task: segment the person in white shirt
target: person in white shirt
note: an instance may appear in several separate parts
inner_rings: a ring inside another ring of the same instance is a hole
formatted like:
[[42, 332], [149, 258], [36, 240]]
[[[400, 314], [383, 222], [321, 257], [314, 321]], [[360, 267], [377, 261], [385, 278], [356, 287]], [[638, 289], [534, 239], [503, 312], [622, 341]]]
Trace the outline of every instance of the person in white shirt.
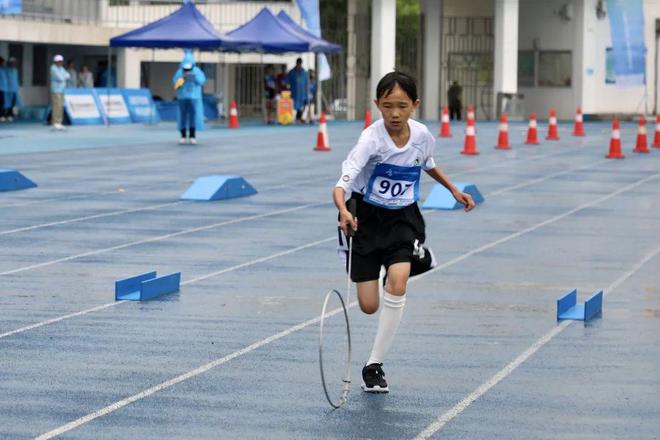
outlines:
[[[467, 213], [476, 206], [471, 196], [458, 190], [433, 159], [435, 139], [426, 126], [410, 118], [420, 104], [414, 79], [406, 74], [396, 71], [387, 74], [378, 82], [375, 102], [382, 115], [381, 119], [365, 129], [342, 165], [342, 174], [333, 191], [333, 200], [339, 212], [339, 226], [347, 236], [350, 228], [354, 231], [351, 278], [357, 285], [358, 301], [363, 312], [373, 315], [379, 308], [379, 276], [382, 265], [386, 270], [383, 304], [372, 352], [362, 371], [364, 392], [389, 392], [382, 365], [398, 327], [406, 300], [405, 295], [409, 277], [423, 272], [436, 265], [432, 253], [421, 245], [425, 240], [425, 223], [418, 206], [421, 169], [449, 190], [457, 201], [463, 204]], [[347, 210], [346, 195], [357, 202], [356, 217]]]
[[78, 75], [78, 87], [83, 88], [94, 88], [94, 80], [93, 75], [89, 68], [86, 64], [83, 64], [80, 71]]
[[69, 73], [69, 77], [66, 82], [66, 87], [69, 88], [77, 88], [78, 86], [78, 80], [77, 76], [78, 76], [77, 72], [75, 68], [75, 64], [73, 60], [68, 60], [66, 68], [68, 75]]
[[53, 63], [50, 68], [50, 80], [51, 102], [52, 109], [51, 120], [53, 129], [58, 130], [64, 130], [64, 126], [62, 125], [64, 113], [64, 91], [66, 87], [66, 82], [70, 78], [69, 74], [63, 66], [63, 56], [59, 54], [54, 56]]

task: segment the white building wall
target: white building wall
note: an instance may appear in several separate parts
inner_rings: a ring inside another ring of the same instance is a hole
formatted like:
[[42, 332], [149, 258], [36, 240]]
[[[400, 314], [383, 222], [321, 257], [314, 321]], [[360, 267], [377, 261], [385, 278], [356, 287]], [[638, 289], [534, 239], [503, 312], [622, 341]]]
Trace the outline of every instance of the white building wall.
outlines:
[[620, 113], [631, 114], [650, 113], [654, 110], [655, 82], [655, 52], [656, 48], [655, 25], [656, 19], [660, 18], [660, 3], [653, 0], [644, 0], [645, 25], [644, 30], [647, 50], [646, 67], [647, 86], [631, 87], [619, 87], [614, 84], [605, 84], [605, 78], [606, 48], [611, 47], [611, 39], [609, 23], [609, 16], [602, 20], [595, 20], [595, 0], [586, 0], [588, 4], [586, 9], [587, 15], [592, 17], [587, 33], [594, 36], [588, 39], [589, 46], [584, 51], [595, 54], [593, 66], [585, 66], [593, 69], [593, 75], [585, 75], [584, 79], [585, 89], [583, 98], [589, 112], [598, 113]]
[[[519, 87], [519, 91], [524, 94], [526, 113], [535, 112], [539, 119], [547, 118], [549, 109], [554, 107], [559, 118], [569, 118], [574, 115], [576, 98], [576, 76], [579, 72], [575, 67], [578, 63], [575, 49], [576, 45], [576, 26], [575, 11], [576, 3], [583, 0], [546, 0], [542, 2], [527, 2], [523, 0], [520, 4], [519, 23], [519, 50], [565, 50], [572, 51], [573, 74], [571, 87]], [[570, 4], [573, 11], [573, 18], [569, 20], [562, 19], [558, 14], [559, 9], [565, 4]], [[536, 61], [538, 70], [538, 57]]]
[[[606, 48], [611, 47], [609, 16], [598, 20], [596, 16], [597, 0], [547, 0], [543, 2], [527, 2], [520, 0], [519, 50], [572, 50], [573, 75], [571, 87], [519, 87], [519, 91], [525, 95], [525, 108], [527, 113], [536, 112], [538, 117], [545, 118], [549, 109], [554, 107], [558, 112], [558, 118], [569, 119], [573, 117], [576, 107], [580, 106], [585, 114], [636, 114], [653, 111], [655, 92], [655, 20], [660, 17], [660, 3], [653, 0], [644, 0], [645, 24], [645, 37], [647, 49], [647, 86], [631, 87], [619, 87], [614, 84], [605, 84], [606, 68]], [[560, 18], [558, 12], [565, 3], [573, 6], [569, 8], [570, 20]]]

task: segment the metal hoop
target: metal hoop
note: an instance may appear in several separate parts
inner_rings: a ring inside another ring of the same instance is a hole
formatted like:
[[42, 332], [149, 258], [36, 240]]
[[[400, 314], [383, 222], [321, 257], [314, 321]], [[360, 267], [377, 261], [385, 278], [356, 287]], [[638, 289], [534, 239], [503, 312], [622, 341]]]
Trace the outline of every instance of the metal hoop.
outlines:
[[[320, 321], [319, 348], [319, 362], [322, 386], [327, 400], [332, 407], [336, 409], [341, 407], [347, 402], [348, 394], [350, 390], [351, 348], [351, 339], [347, 308], [342, 295], [335, 289], [329, 291], [326, 295], [323, 305]], [[342, 393], [338, 403], [333, 401], [329, 394], [325, 379], [323, 359], [323, 347], [324, 325], [327, 309], [330, 297], [334, 294], [338, 295], [341, 304], [343, 313], [345, 319], [347, 336], [347, 358], [344, 372]]]

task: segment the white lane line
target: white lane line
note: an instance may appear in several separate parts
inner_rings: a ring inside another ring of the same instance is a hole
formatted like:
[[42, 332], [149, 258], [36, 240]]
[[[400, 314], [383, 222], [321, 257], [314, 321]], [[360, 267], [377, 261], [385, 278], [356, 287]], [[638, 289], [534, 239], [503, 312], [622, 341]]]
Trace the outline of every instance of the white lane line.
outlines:
[[[182, 287], [202, 280], [251, 266], [283, 256], [287, 255], [336, 239], [336, 235], [316, 241], [274, 254], [240, 264], [218, 271], [207, 274], [181, 283]], [[84, 315], [98, 311], [127, 302], [126, 300], [121, 300], [69, 314], [40, 322], [4, 333], [0, 334], [0, 339], [47, 325], [59, 322], [68, 319]]]
[[[474, 402], [485, 394], [502, 380], [508, 376], [546, 344], [575, 321], [567, 321], [560, 323], [536, 341], [512, 361], [499, 371], [487, 381], [483, 383], [448, 411], [443, 414], [416, 436], [414, 440], [425, 440], [438, 432], [449, 422], [458, 416]], [[603, 292], [604, 295], [611, 293], [621, 284], [633, 275], [645, 264], [651, 259], [660, 254], [660, 245], [635, 264], [630, 270], [625, 273], [610, 285]]]
[[[230, 354], [160, 384], [154, 386], [134, 395], [116, 402], [37, 437], [37, 439], [48, 439], [74, 429], [95, 419], [115, 411], [129, 404], [149, 396], [159, 391], [179, 383], [187, 379], [198, 375], [237, 357], [241, 356], [269, 343], [303, 329], [320, 320], [320, 316], [306, 321]], [[455, 264], [467, 257], [518, 237], [522, 233], [514, 233], [465, 254], [452, 260], [451, 264]], [[660, 177], [660, 174], [655, 174], [600, 198], [599, 201], [603, 201], [643, 184], [650, 180]], [[553, 217], [551, 222], [555, 222], [579, 210], [593, 205], [595, 203], [591, 202], [580, 206], [583, 208], [573, 209], [564, 214]], [[525, 229], [526, 233], [548, 224], [551, 221], [545, 221], [540, 223], [535, 227]], [[437, 271], [440, 267], [444, 268], [450, 266], [449, 262], [432, 270]], [[431, 271], [416, 277], [418, 280], [424, 275], [431, 273]], [[353, 307], [357, 302], [353, 302], [349, 307]], [[339, 311], [334, 309], [333, 313]]]
[[[232, 224], [232, 221], [214, 224], [191, 230], [186, 230], [176, 233], [124, 244], [109, 248], [102, 249], [49, 261], [4, 272], [0, 272], [0, 276], [21, 272], [89, 256], [155, 241], [190, 233], [202, 231], [206, 229]], [[8, 234], [33, 230], [46, 227], [71, 223], [93, 219], [115, 216], [123, 214], [156, 209], [163, 207], [178, 205], [186, 202], [182, 201], [178, 201], [169, 203], [107, 213], [77, 218], [27, 227], [4, 231], [0, 231], [0, 236]], [[496, 168], [510, 164], [509, 162], [504, 162], [495, 166], [483, 167], [456, 174], [459, 175]], [[292, 184], [276, 185], [264, 188], [262, 191], [300, 185], [300, 180], [296, 183]], [[540, 155], [518, 161], [517, 163], [534, 160], [549, 156], [550, 155]], [[554, 177], [553, 174], [544, 178], [536, 179], [534, 183]], [[330, 204], [330, 202], [317, 204], [307, 205], [305, 207], [315, 206], [325, 204]], [[570, 172], [570, 169], [559, 173]], [[519, 187], [526, 186], [522, 182]], [[308, 181], [315, 181], [319, 179], [311, 179]], [[248, 217], [247, 221], [254, 218]], [[280, 211], [271, 213], [274, 215]], [[506, 189], [499, 192], [506, 192]]]
[[337, 238], [335, 234], [333, 236], [312, 242], [284, 251], [244, 263], [233, 266], [218, 271], [212, 272], [186, 281], [180, 284], [182, 285], [186, 285], [190, 284], [236, 270], [256, 264], [274, 259], [283, 256], [287, 255], [328, 242]]
[[117, 301], [98, 306], [88, 309], [47, 320], [0, 334], [0, 339], [7, 337], [30, 330], [44, 326], [56, 323], [64, 320], [94, 312], [102, 310], [122, 303], [126, 302], [126, 300], [120, 300], [122, 301]]
[[138, 212], [158, 209], [160, 208], [178, 205], [184, 203], [183, 201], [179, 201], [175, 202], [172, 202], [131, 209], [122, 210], [99, 214], [80, 217], [59, 221], [18, 228], [4, 231], [0, 231], [0, 236], [21, 232], [29, 231], [48, 227], [73, 223], [86, 221], [89, 220], [103, 218]]
[[330, 204], [332, 202], [322, 202], [303, 205], [298, 207], [290, 208], [249, 216], [189, 229], [136, 241], [70, 256], [48, 261], [3, 272], [0, 272], [0, 276], [14, 274], [52, 265], [63, 262], [70, 261], [89, 256], [102, 254], [108, 252], [122, 249], [142, 244], [155, 242], [183, 235], [194, 233], [219, 227], [268, 217], [293, 212], [312, 207]]
[[[293, 253], [292, 251], [283, 251], [283, 252], [241, 264], [193, 279], [180, 283], [186, 285], [205, 279], [242, 268], [247, 267], [262, 261], [267, 261], [277, 257]], [[72, 314], [20, 328], [0, 335], [0, 340], [4, 337], [20, 333], [49, 324], [73, 317], [84, 315], [90, 313], [95, 312], [98, 308], [92, 308]], [[441, 265], [433, 269], [433, 271], [440, 270], [451, 265], [463, 260], [462, 256]], [[294, 251], [305, 249], [314, 245], [319, 244], [333, 239], [336, 237], [332, 237], [309, 244], [302, 245]], [[119, 302], [104, 305], [102, 308], [109, 307], [120, 303]], [[409, 281], [412, 282], [424, 276], [418, 276]], [[496, 191], [499, 194], [506, 192], [506, 189]], [[534, 182], [538, 183], [539, 179], [535, 179]], [[546, 176], [545, 180], [552, 177]], [[514, 186], [518, 188], [519, 184]], [[570, 170], [564, 171], [569, 172]]]
[[[4, 231], [0, 231], [0, 236], [21, 232], [29, 231], [48, 227], [73, 223], [102, 218], [116, 216], [138, 212], [151, 210], [155, 210], [160, 208], [174, 206], [184, 203], [191, 203], [187, 201], [180, 200], [175, 202], [170, 202], [161, 204], [151, 205], [145, 207], [121, 210], [113, 211], [105, 213], [80, 217], [54, 222], [46, 223]], [[262, 192], [274, 189], [278, 189], [296, 186], [302, 182], [298, 180], [294, 185], [290, 183], [265, 187], [260, 190]], [[307, 181], [301, 181], [306, 182], [318, 180], [318, 178]]]
[[584, 204], [551, 218], [487, 244], [466, 253], [444, 263], [426, 272], [415, 277], [415, 279], [421, 279], [444, 268], [466, 259], [475, 254], [479, 253], [515, 238], [536, 230], [549, 224], [554, 223], [579, 211], [595, 205], [635, 188], [659, 177], [660, 174], [654, 174], [636, 182], [592, 201]]
[[[208, 363], [188, 372], [175, 377], [167, 381], [154, 386], [127, 398], [116, 402], [97, 411], [36, 437], [36, 440], [47, 440], [74, 429], [97, 418], [101, 417], [137, 401], [189, 379], [199, 375], [268, 344], [269, 344], [316, 323], [320, 322], [320, 316], [299, 324], [269, 337], [256, 342], [240, 350], [234, 352], [226, 356]], [[326, 313], [326, 317], [330, 317], [342, 311], [341, 307]], [[354, 306], [358, 302], [354, 302], [349, 306]]]

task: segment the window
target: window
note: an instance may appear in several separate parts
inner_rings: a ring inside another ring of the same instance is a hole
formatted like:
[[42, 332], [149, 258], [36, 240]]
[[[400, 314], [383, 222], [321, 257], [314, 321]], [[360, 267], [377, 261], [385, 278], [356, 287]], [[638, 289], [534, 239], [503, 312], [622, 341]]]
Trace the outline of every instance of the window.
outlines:
[[615, 84], [616, 82], [615, 62], [613, 53], [612, 48], [606, 48], [606, 67], [605, 84]]
[[518, 56], [518, 86], [528, 86], [533, 87], [535, 84], [535, 52], [531, 50], [527, 50], [523, 51], [519, 51]]
[[32, 86], [47, 86], [48, 70], [48, 63], [47, 45], [33, 45], [33, 75]]
[[572, 55], [570, 51], [539, 51], [538, 76], [538, 86], [571, 87], [572, 83]]

